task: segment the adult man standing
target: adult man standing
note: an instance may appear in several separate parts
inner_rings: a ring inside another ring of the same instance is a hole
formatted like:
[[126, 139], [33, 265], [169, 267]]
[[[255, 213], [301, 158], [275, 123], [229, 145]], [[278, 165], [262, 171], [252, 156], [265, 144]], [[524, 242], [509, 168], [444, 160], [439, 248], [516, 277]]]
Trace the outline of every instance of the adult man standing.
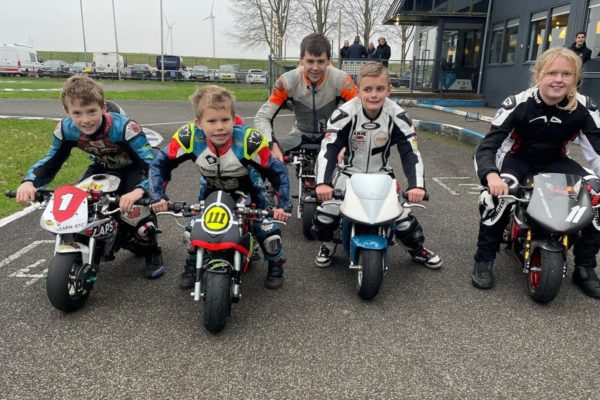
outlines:
[[592, 51], [586, 45], [586, 32], [582, 31], [576, 34], [576, 39], [574, 43], [569, 48], [582, 58], [582, 64], [584, 64], [591, 59]]
[[347, 54], [347, 58], [352, 59], [368, 58], [368, 53], [365, 47], [360, 42], [360, 37], [356, 36], [354, 40], [354, 42], [349, 48]]
[[339, 57], [340, 59], [347, 58], [347, 54], [349, 47], [349, 41], [347, 38], [344, 42], [343, 46], [340, 50], [339, 53]]
[[376, 58], [380, 59], [383, 65], [387, 67], [388, 67], [389, 61], [388, 61], [391, 57], [391, 49], [389, 45], [387, 43], [385, 38], [383, 37], [379, 37], [378, 40], [378, 44], [375, 58]]

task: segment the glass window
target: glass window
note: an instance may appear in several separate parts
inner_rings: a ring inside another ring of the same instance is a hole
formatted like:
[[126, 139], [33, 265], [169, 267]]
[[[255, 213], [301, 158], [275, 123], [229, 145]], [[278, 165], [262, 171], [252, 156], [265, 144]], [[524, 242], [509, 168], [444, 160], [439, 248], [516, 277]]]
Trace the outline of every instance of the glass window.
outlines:
[[434, 3], [434, 7], [435, 11], [440, 12], [446, 12], [450, 11], [449, 8], [449, 6], [450, 0], [435, 0]]
[[569, 15], [569, 10], [570, 6], [567, 5], [562, 7], [556, 8], [552, 10], [551, 24], [551, 28], [548, 37], [548, 48], [555, 47], [564, 47], [566, 41], [567, 27]]
[[546, 26], [547, 12], [541, 12], [532, 15], [531, 21], [527, 61], [535, 61], [538, 57], [544, 50], [543, 41], [546, 34]]
[[416, 11], [427, 11], [431, 12], [433, 4], [432, 5], [432, 0], [415, 0], [415, 5]]
[[502, 48], [504, 27], [504, 23], [500, 23], [493, 26], [492, 33], [492, 45], [490, 57], [490, 63], [495, 64], [501, 62], [502, 56]]
[[587, 47], [592, 50], [592, 57], [600, 57], [600, 0], [591, 0], [589, 6], [586, 42]]
[[507, 26], [504, 43], [504, 48], [502, 60], [503, 63], [514, 63], [515, 59], [515, 54], [517, 46], [518, 27], [519, 21], [518, 19], [514, 19], [507, 22]]
[[488, 4], [489, 0], [472, 0], [472, 11], [478, 13], [487, 13], [488, 9]]

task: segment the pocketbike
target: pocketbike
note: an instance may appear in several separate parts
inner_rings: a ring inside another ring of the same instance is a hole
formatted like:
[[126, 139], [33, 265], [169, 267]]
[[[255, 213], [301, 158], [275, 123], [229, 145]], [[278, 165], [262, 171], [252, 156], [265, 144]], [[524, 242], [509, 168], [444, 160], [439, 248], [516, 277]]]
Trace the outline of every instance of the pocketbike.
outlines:
[[297, 218], [302, 220], [302, 228], [305, 238], [309, 240], [314, 240], [311, 230], [314, 215], [318, 204], [315, 192], [316, 184], [316, 172], [315, 170], [317, 158], [320, 150], [320, 134], [318, 140], [308, 135], [303, 135], [302, 138], [295, 136], [290, 136], [290, 139], [280, 142], [284, 148], [284, 162], [296, 166], [296, 176], [298, 183], [298, 193], [292, 197], [299, 199], [297, 210]]
[[557, 173], [541, 173], [534, 176], [532, 183], [511, 188], [509, 195], [499, 196], [501, 200], [515, 203], [511, 213], [510, 222], [505, 230], [503, 239], [507, 244], [507, 249], [514, 254], [527, 278], [528, 293], [533, 300], [539, 303], [547, 303], [553, 300], [559, 291], [567, 269], [567, 251], [577, 238], [580, 231], [591, 223], [594, 217], [590, 197], [584, 180], [579, 176]]
[[397, 191], [397, 182], [391, 176], [382, 174], [353, 174], [347, 181], [345, 195], [336, 189], [334, 193], [334, 198], [343, 200], [340, 207], [341, 225], [341, 242], [350, 261], [349, 268], [357, 271], [356, 287], [359, 296], [366, 300], [374, 298], [380, 289], [384, 273], [388, 269], [387, 254], [388, 247], [394, 243], [395, 231], [395, 222], [398, 218], [407, 216], [411, 211], [411, 207], [427, 208], [423, 205], [411, 203], [401, 203]]
[[[44, 208], [40, 222], [41, 228], [56, 235], [53, 257], [48, 268], [46, 280], [47, 295], [52, 305], [59, 310], [66, 312], [74, 311], [82, 307], [93, 289], [101, 260], [113, 258], [113, 248], [117, 236], [119, 219], [135, 228], [141, 220], [150, 216], [151, 212], [147, 206], [136, 205], [128, 215], [120, 214], [119, 197], [113, 193], [119, 188], [120, 178], [107, 174], [96, 174], [73, 186], [63, 186], [54, 190], [41, 188], [37, 189], [36, 200], [41, 202], [40, 208]], [[16, 191], [6, 191], [8, 197], [16, 197]], [[122, 237], [124, 243], [135, 239], [131, 237]]]
[[170, 215], [176, 217], [196, 217], [189, 233], [190, 247], [196, 255], [196, 280], [192, 294], [195, 301], [203, 301], [204, 305], [203, 323], [208, 331], [219, 332], [225, 327], [226, 321], [231, 312], [231, 304], [239, 302], [241, 295], [241, 274], [246, 272], [250, 264], [255, 240], [250, 231], [250, 223], [270, 224], [275, 223], [286, 224], [279, 221], [266, 220], [265, 217], [273, 214], [269, 211], [259, 209], [246, 205], [246, 197], [242, 195], [237, 203], [231, 195], [224, 191], [215, 191], [198, 204], [174, 203], [169, 204], [169, 212], [157, 213], [161, 215]]

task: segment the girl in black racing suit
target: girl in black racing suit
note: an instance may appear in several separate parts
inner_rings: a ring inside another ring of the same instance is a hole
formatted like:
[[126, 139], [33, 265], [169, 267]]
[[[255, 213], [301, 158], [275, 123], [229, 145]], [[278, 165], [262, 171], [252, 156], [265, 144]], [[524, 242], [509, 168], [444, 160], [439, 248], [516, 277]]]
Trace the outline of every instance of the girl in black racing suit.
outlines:
[[[473, 286], [483, 289], [491, 288], [494, 284], [492, 266], [501, 241], [502, 234], [508, 220], [508, 213], [501, 203], [496, 207], [493, 197], [508, 194], [509, 185], [518, 184], [528, 175], [538, 172], [556, 172], [587, 176], [591, 175], [576, 162], [568, 157], [566, 146], [579, 136], [586, 156], [593, 166], [597, 164], [600, 152], [600, 115], [597, 108], [590, 98], [578, 94], [576, 84], [581, 78], [581, 59], [571, 50], [563, 48], [552, 48], [542, 54], [532, 70], [534, 87], [504, 100], [493, 121], [490, 131], [476, 149], [475, 160], [476, 171], [481, 182], [487, 189], [483, 191], [479, 202], [482, 215], [472, 276]], [[600, 232], [591, 224], [582, 231], [582, 238], [574, 245], [574, 264], [573, 281], [589, 296], [600, 297], [600, 283], [595, 273], [596, 255], [600, 249]]]

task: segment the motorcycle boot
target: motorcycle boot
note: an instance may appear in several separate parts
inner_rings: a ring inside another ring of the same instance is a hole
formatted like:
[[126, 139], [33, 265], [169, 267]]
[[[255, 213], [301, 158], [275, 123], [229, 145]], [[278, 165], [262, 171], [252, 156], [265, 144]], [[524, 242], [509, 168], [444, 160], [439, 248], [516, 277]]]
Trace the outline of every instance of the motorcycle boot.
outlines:
[[149, 279], [153, 279], [161, 277], [165, 272], [165, 268], [162, 255], [162, 251], [160, 247], [156, 246], [155, 248], [150, 248], [145, 256], [145, 266], [143, 269], [144, 276]]
[[196, 277], [196, 261], [189, 256], [186, 260], [183, 273], [182, 272], [179, 287], [182, 289], [189, 289], [193, 287], [195, 283]]
[[270, 260], [268, 263], [268, 272], [267, 277], [265, 281], [265, 285], [267, 289], [274, 290], [279, 288], [283, 285], [283, 281], [284, 267], [285, 259], [281, 258], [274, 260]]
[[488, 262], [475, 262], [472, 275], [472, 285], [480, 289], [489, 289], [493, 287], [494, 283], [494, 279], [492, 270], [493, 266], [493, 260]]
[[573, 283], [579, 287], [585, 294], [591, 297], [600, 298], [600, 282], [596, 273], [594, 267], [575, 266], [572, 276]]

